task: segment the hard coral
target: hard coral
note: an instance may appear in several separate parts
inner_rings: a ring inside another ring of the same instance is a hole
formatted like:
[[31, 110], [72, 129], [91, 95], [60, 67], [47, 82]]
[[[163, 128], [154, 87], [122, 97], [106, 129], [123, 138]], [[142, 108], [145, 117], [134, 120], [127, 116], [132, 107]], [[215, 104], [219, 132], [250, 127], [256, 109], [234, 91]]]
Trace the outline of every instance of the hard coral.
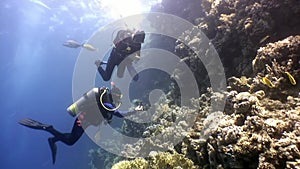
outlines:
[[[252, 84], [251, 89], [252, 91], [261, 90], [265, 90], [265, 92], [270, 98], [277, 99], [282, 101], [286, 101], [287, 96], [298, 96], [300, 90], [296, 82], [300, 76], [300, 69], [299, 65], [300, 61], [300, 36], [291, 36], [275, 43], [270, 43], [266, 46], [259, 49], [256, 57], [253, 61], [253, 69], [255, 74], [257, 74], [254, 79], [256, 83]], [[262, 86], [261, 82], [268, 84], [272, 84], [270, 88], [270, 85]]]
[[180, 154], [176, 153], [175, 154], [167, 153], [157, 153], [153, 152], [147, 160], [146, 160], [142, 158], [137, 158], [133, 160], [129, 161], [122, 161], [113, 165], [112, 169], [162, 169], [160, 168], [167, 169], [196, 169], [199, 167], [194, 166], [193, 162], [189, 159]]

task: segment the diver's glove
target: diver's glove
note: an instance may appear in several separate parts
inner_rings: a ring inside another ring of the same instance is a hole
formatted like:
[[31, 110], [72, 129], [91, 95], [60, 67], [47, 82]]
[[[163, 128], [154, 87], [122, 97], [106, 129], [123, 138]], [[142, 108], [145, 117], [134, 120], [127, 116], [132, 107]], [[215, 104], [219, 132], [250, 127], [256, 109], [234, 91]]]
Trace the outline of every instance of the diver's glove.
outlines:
[[97, 68], [101, 65], [101, 61], [99, 60], [97, 60], [94, 62], [97, 67]]
[[139, 105], [132, 110], [128, 111], [127, 115], [125, 116], [129, 116], [135, 114], [139, 112], [144, 111], [144, 107], [141, 105]]

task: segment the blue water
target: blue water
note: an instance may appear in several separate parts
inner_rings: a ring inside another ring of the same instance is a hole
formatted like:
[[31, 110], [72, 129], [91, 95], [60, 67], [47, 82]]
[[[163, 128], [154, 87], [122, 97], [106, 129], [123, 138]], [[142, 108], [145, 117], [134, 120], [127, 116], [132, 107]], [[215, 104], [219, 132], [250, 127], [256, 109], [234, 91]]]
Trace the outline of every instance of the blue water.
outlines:
[[50, 134], [42, 131], [34, 130], [18, 125], [17, 121], [23, 118], [29, 117], [46, 123], [53, 124], [59, 131], [70, 132], [74, 119], [66, 112], [66, 108], [72, 103], [72, 78], [75, 62], [81, 49], [72, 49], [62, 46], [63, 42], [68, 39], [74, 39], [80, 41], [86, 41], [101, 26], [108, 23], [110, 19], [102, 15], [101, 11], [96, 12], [90, 9], [88, 5], [91, 1], [69, 1], [47, 0], [43, 1], [31, 0], [2, 0], [0, 3], [0, 40], [0, 88], [1, 98], [0, 105], [1, 109], [0, 136], [0, 160], [0, 169], [38, 169], [42, 168], [47, 169], [78, 169], [89, 168], [88, 164], [90, 160], [88, 156], [88, 150], [97, 146], [85, 135], [74, 145], [70, 147], [60, 142], [57, 143], [58, 149], [56, 164], [53, 166], [49, 146], [47, 140]]

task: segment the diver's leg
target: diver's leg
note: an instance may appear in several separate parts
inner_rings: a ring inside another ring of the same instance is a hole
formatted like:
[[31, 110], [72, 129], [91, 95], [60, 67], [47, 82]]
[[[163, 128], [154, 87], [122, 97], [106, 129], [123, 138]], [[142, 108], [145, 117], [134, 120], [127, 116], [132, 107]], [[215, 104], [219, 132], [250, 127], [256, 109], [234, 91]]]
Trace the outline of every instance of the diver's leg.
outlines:
[[77, 117], [73, 125], [73, 127], [71, 133], [62, 133], [58, 131], [52, 127], [46, 130], [47, 131], [54, 135], [54, 137], [48, 138], [48, 141], [51, 149], [53, 164], [54, 164], [56, 159], [57, 147], [55, 143], [58, 141], [62, 141], [64, 143], [68, 145], [72, 145], [78, 141], [78, 140], [82, 135], [84, 131], [82, 127], [77, 123], [78, 120]]
[[84, 130], [77, 122], [78, 120], [77, 117], [73, 125], [73, 127], [71, 133], [62, 133], [58, 131], [52, 127], [47, 130], [49, 132], [55, 136], [52, 139], [53, 142], [61, 141], [68, 145], [73, 145], [82, 135], [84, 131]]
[[60, 140], [61, 136], [62, 138], [64, 134], [60, 132], [53, 128], [55, 127], [52, 126], [48, 128], [45, 130], [49, 132], [53, 135], [55, 136], [53, 137], [48, 138], [48, 142], [50, 147], [52, 158], [52, 160], [53, 164], [54, 164], [56, 160], [57, 148], [56, 144], [55, 143]]
[[126, 66], [129, 73], [135, 82], [136, 81], [139, 79], [139, 78], [138, 74], [136, 70], [132, 65], [132, 63], [128, 64], [126, 65], [128, 66]]
[[106, 66], [105, 70], [100, 66], [98, 67], [98, 71], [102, 77], [104, 81], [106, 81], [110, 80], [111, 77], [113, 72], [114, 68], [117, 64], [116, 64], [117, 62], [114, 56], [114, 54], [111, 54], [111, 55], [108, 60]]
[[60, 135], [64, 135], [63, 134], [54, 129], [52, 125], [45, 124], [29, 118], [27, 118], [20, 120], [19, 123], [20, 124], [27, 127], [40, 130], [44, 130], [49, 132], [55, 136], [55, 137], [51, 138], [48, 139], [49, 144], [51, 149], [53, 164], [55, 163], [57, 148], [55, 144], [56, 140], [57, 142], [58, 140], [56, 137], [56, 136]]
[[58, 141], [61, 141], [68, 145], [72, 145], [80, 138], [84, 131], [82, 127], [77, 124], [77, 121], [78, 119], [75, 120], [71, 133], [62, 133], [58, 131], [51, 125], [46, 124], [27, 118], [19, 121], [19, 125], [20, 124], [27, 127], [35, 129], [44, 130], [52, 134], [55, 137], [52, 137], [48, 138], [48, 142], [50, 146], [52, 155], [53, 164], [55, 163], [56, 157], [57, 147], [55, 143]]
[[72, 145], [77, 142], [84, 132], [84, 130], [82, 126], [80, 125], [81, 124], [76, 122], [80, 121], [76, 118], [75, 122], [74, 122], [72, 130], [69, 136], [69, 140], [68, 141], [69, 145]]

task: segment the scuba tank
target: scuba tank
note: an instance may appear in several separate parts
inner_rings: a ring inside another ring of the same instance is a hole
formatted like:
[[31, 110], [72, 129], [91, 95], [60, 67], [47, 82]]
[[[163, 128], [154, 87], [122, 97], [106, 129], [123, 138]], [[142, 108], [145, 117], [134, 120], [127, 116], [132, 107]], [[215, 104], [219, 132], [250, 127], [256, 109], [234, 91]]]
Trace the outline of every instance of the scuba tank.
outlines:
[[[112, 96], [109, 91], [109, 89], [105, 87], [100, 87], [102, 88], [94, 88], [89, 91], [86, 93], [80, 98], [75, 102], [67, 108], [68, 113], [72, 116], [74, 117], [78, 115], [83, 112], [85, 112], [89, 114], [94, 113], [101, 113], [104, 119], [108, 120], [109, 122], [112, 118], [112, 113], [108, 113], [107, 111], [114, 111], [119, 108], [121, 104], [120, 104], [115, 108], [110, 108], [105, 106], [104, 104], [107, 103], [113, 104]], [[102, 111], [99, 110], [104, 110]]]
[[[72, 116], [74, 117], [83, 112], [95, 111], [95, 108], [98, 108], [98, 105], [96, 95], [99, 95], [99, 88], [94, 88], [92, 89], [86, 93], [80, 98], [75, 102], [67, 108], [68, 113]], [[98, 110], [99, 112], [99, 109]]]

